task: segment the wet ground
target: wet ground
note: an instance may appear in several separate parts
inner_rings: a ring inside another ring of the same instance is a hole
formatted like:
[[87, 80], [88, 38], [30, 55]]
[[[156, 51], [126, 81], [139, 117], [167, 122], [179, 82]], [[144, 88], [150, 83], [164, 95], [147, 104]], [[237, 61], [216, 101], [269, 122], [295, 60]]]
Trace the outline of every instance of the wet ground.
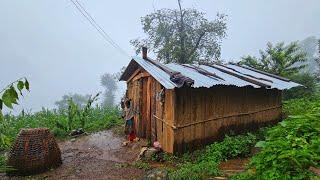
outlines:
[[[115, 134], [112, 130], [103, 131], [71, 140], [58, 143], [62, 153], [63, 164], [58, 168], [45, 173], [34, 176], [31, 178], [38, 179], [86, 179], [117, 179], [115, 180], [124, 179], [138, 179], [143, 175], [144, 171], [132, 165], [136, 159], [144, 142], [141, 141], [129, 144], [128, 146], [123, 147], [122, 143], [125, 139]], [[0, 175], [0, 179], [9, 179], [9, 178], [2, 175]], [[16, 177], [11, 179], [25, 179], [25, 177]]]
[[[99, 132], [58, 143], [61, 150], [63, 163], [61, 166], [56, 169], [35, 176], [27, 177], [8, 177], [3, 174], [0, 174], [0, 179], [52, 179], [56, 180], [65, 179], [93, 179], [97, 180], [104, 179], [113, 179], [117, 180], [124, 179], [140, 179], [145, 172], [144, 170], [140, 169], [133, 165], [137, 158], [142, 146], [146, 146], [146, 142], [142, 140], [138, 142], [133, 142], [128, 145], [123, 147], [122, 144], [125, 140], [123, 136], [114, 133], [116, 129]], [[246, 158], [240, 158], [229, 160], [220, 164], [220, 168], [224, 173], [225, 177], [218, 177], [214, 179], [225, 179], [234, 174], [244, 171], [246, 165], [250, 160]], [[173, 164], [167, 163], [154, 163], [149, 164], [153, 168], [157, 168], [170, 167], [174, 168]]]

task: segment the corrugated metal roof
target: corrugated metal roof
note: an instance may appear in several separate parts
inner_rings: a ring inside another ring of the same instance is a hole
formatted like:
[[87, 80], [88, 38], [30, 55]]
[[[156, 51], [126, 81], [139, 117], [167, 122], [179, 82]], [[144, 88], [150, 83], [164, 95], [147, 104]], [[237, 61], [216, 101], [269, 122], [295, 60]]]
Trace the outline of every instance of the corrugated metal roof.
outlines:
[[176, 84], [170, 80], [170, 75], [165, 72], [158, 67], [151, 63], [139, 57], [133, 57], [133, 61], [134, 60], [144, 69], [152, 76], [161, 84], [167, 89], [174, 89], [176, 86]]
[[[209, 66], [205, 65], [184, 65], [171, 63], [164, 65], [174, 71], [179, 72], [183, 75], [190, 78], [195, 81], [192, 87], [196, 88], [203, 87], [209, 88], [218, 85], [230, 85], [239, 87], [250, 86], [255, 88], [259, 88], [263, 85], [268, 88], [275, 88], [280, 90], [289, 89], [293, 87], [301, 86], [301, 85], [289, 80], [282, 78], [247, 67], [243, 67], [238, 65], [231, 64], [225, 65], [219, 65], [217, 64]], [[170, 75], [152, 63], [143, 59], [139, 57], [133, 57], [133, 61], [137, 63], [167, 89], [173, 89], [177, 87], [175, 83], [170, 80]], [[122, 74], [121, 80], [126, 80], [126, 78], [130, 73], [128, 69]]]
[[[245, 74], [248, 74], [253, 76], [256, 77], [270, 80], [273, 83], [269, 83], [271, 86], [271, 88], [276, 88], [281, 90], [285, 89], [289, 89], [294, 87], [301, 86], [301, 85], [292, 81], [286, 82], [288, 81], [281, 80], [267, 75], [260, 73], [244, 68], [240, 66], [229, 64], [231, 65], [227, 65], [230, 67]], [[267, 83], [266, 81], [263, 82]]]

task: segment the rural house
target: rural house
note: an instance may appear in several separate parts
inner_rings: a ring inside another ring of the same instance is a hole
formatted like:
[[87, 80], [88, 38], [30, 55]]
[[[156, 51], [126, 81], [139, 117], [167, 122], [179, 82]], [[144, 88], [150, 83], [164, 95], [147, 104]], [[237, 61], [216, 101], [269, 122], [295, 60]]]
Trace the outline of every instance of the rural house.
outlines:
[[147, 57], [147, 49], [143, 48], [142, 57], [134, 57], [125, 70], [120, 79], [127, 82], [127, 96], [132, 100], [135, 111], [134, 124], [138, 137], [150, 139], [152, 142], [159, 141], [164, 151], [171, 153], [180, 153], [193, 150], [204, 145], [222, 138], [226, 132], [230, 131], [239, 132], [278, 122], [282, 117], [282, 91], [300, 85], [288, 79], [254, 69], [250, 67], [233, 64], [224, 65], [220, 64], [207, 65], [167, 64], [162, 64]]

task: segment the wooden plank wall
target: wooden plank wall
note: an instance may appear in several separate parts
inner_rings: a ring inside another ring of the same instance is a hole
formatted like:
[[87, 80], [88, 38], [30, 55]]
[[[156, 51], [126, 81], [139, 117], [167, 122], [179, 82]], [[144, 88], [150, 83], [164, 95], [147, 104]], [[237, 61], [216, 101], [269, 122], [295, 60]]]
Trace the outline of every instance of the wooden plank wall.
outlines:
[[[150, 139], [152, 142], [159, 141], [163, 149], [167, 152], [173, 152], [173, 144], [174, 132], [173, 128], [174, 116], [174, 104], [175, 94], [174, 90], [168, 90], [164, 89], [162, 85], [153, 78], [152, 76], [142, 75], [147, 73], [142, 69], [137, 70], [127, 83], [128, 98], [132, 99], [133, 108], [139, 113], [135, 115], [134, 120], [135, 131], [138, 137]], [[160, 98], [160, 94], [161, 90], [163, 93], [163, 99]]]
[[127, 82], [128, 98], [132, 99], [132, 106], [134, 110], [136, 113], [134, 117], [134, 129], [138, 137], [142, 138], [146, 138], [147, 134], [147, 128], [150, 127], [150, 97], [146, 95], [149, 89], [148, 86], [150, 75], [144, 70], [140, 68], [140, 69], [136, 70]]
[[274, 123], [281, 119], [282, 113], [281, 101], [282, 92], [278, 90], [254, 89], [256, 88], [246, 87], [241, 88], [230, 86], [217, 86], [212, 88], [184, 88], [176, 89], [175, 119], [174, 123], [176, 127], [174, 134], [174, 147], [173, 151], [179, 153], [191, 151], [211, 142], [222, 139], [226, 132], [233, 131], [238, 133], [259, 127], [270, 123]]
[[156, 83], [157, 83], [155, 79], [151, 77], [150, 79], [151, 83], [151, 89], [150, 87], [151, 91], [150, 93], [151, 95], [151, 111], [150, 109], [151, 113], [151, 142], [157, 141], [157, 123], [156, 125], [157, 120], [155, 116], [154, 116], [156, 113]]
[[[156, 122], [157, 141], [159, 141], [161, 145], [163, 150], [167, 152], [173, 153], [174, 132], [173, 128], [174, 114], [174, 90], [167, 90], [162, 87], [158, 82], [154, 80], [155, 90], [155, 101], [154, 119]], [[160, 92], [164, 93], [161, 97]]]

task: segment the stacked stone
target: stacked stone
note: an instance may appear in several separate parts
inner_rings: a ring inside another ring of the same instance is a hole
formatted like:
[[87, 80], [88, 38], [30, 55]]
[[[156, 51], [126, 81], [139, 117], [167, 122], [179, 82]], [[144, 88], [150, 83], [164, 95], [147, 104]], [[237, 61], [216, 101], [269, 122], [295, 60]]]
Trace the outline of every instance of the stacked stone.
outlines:
[[22, 129], [18, 135], [14, 144], [10, 152], [7, 164], [16, 170], [8, 173], [10, 174], [25, 175], [29, 175], [43, 172], [49, 169], [57, 167], [62, 164], [61, 156], [61, 152], [57, 143], [54, 137], [51, 133], [48, 128], [38, 128], [34, 129]]

